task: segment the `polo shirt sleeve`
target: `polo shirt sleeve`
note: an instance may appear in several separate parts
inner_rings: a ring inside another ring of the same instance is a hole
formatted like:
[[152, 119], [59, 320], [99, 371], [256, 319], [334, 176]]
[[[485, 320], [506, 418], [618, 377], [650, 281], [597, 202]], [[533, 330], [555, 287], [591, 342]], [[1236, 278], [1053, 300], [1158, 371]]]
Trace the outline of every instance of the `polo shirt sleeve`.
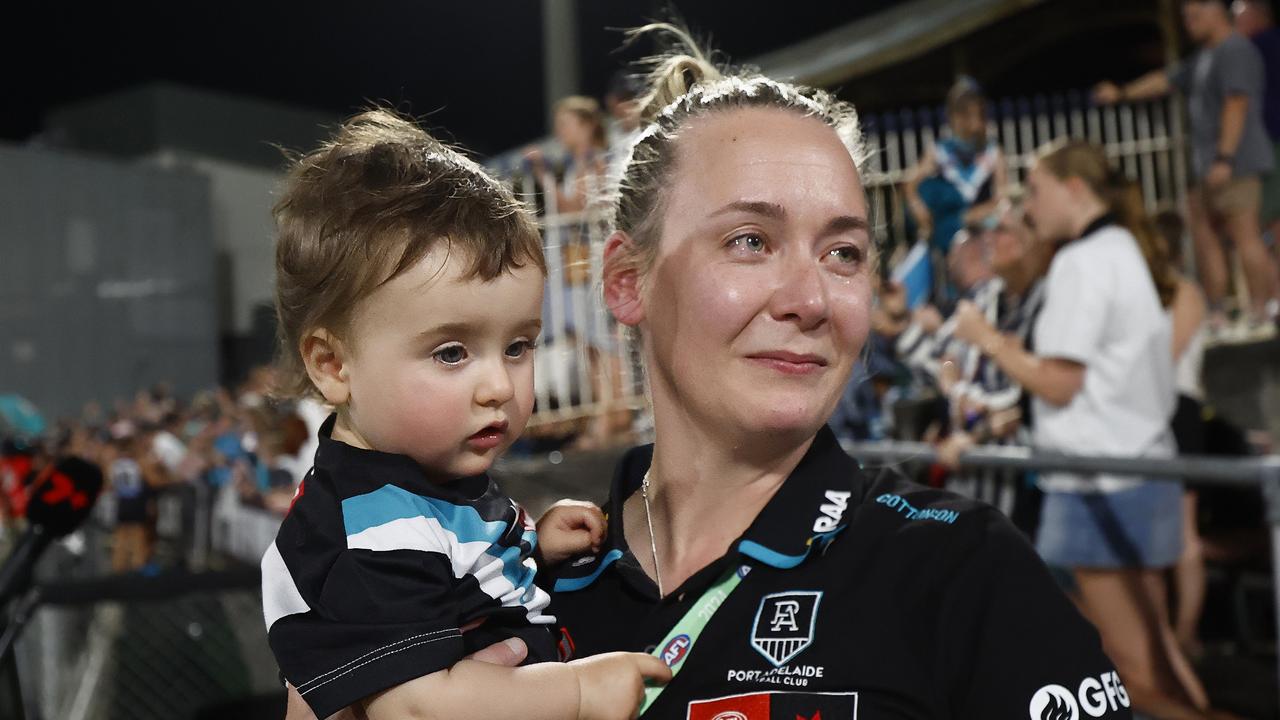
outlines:
[[991, 509], [981, 541], [947, 591], [940, 620], [946, 642], [940, 660], [953, 717], [998, 718], [1027, 717], [1029, 707], [1033, 717], [1076, 717], [1131, 718], [1128, 695], [1103, 651], [1097, 632], [1076, 610], [1027, 541], [1008, 520]]
[[1068, 246], [1059, 251], [1046, 280], [1044, 302], [1034, 330], [1034, 340], [1037, 355], [1048, 358], [1063, 358], [1085, 364], [1096, 355], [1096, 349], [1100, 344], [1108, 314], [1111, 289], [1108, 285], [1106, 269], [1099, 266], [1103, 262], [1091, 258], [1092, 253], [1082, 252], [1083, 248]]
[[446, 554], [415, 549], [348, 549], [338, 504], [308, 495], [300, 498], [282, 524], [276, 541], [263, 558], [263, 591], [269, 643], [283, 674], [321, 719], [376, 693], [451, 666], [464, 656], [450, 560]]
[[1263, 70], [1262, 64], [1257, 57], [1258, 53], [1254, 45], [1241, 37], [1238, 42], [1223, 42], [1217, 50], [1214, 72], [1221, 80], [1223, 92], [1226, 96], [1239, 95], [1255, 95], [1264, 84], [1261, 75]]

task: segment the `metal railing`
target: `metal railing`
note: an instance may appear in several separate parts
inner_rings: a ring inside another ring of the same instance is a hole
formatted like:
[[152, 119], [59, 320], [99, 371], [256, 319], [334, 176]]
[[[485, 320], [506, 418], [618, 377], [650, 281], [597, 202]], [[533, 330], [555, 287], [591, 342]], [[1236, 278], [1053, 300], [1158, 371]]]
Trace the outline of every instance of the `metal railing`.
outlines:
[[[544, 319], [544, 338], [535, 375], [537, 408], [529, 426], [534, 433], [559, 423], [579, 422], [613, 413], [637, 413], [645, 410], [645, 386], [633, 339], [611, 319], [600, 300], [603, 244], [609, 232], [606, 208], [601, 202], [589, 203], [585, 212], [560, 212], [554, 194], [541, 188], [555, 179], [537, 179], [525, 168], [506, 168], [506, 175], [514, 191], [539, 210], [548, 270]], [[1101, 107], [1089, 104], [1080, 93], [1001, 100], [990, 105], [989, 135], [1003, 150], [1009, 182], [1021, 185], [1039, 147], [1061, 137], [1086, 138], [1103, 146], [1110, 157], [1140, 183], [1149, 212], [1163, 206], [1184, 207], [1187, 171], [1181, 100], [1174, 98]], [[945, 113], [941, 106], [862, 116], [864, 139], [871, 153], [863, 174], [875, 240], [890, 253], [910, 245], [904, 200], [898, 190], [929, 147], [944, 134]], [[603, 195], [608, 179], [588, 190], [588, 197]]]
[[[42, 562], [35, 587], [16, 601], [6, 629], [16, 637], [12, 656], [17, 668], [0, 668], [8, 693], [0, 693], [0, 716], [77, 720], [132, 720], [219, 717], [279, 717], [284, 706], [262, 620], [258, 557], [249, 557], [245, 538], [237, 536], [243, 524], [226, 525], [217, 505], [237, 498], [229, 487], [218, 493], [203, 485], [165, 486], [156, 496], [154, 564], [141, 572], [113, 573], [109, 549], [114, 526], [114, 496], [102, 494], [89, 521], [76, 534], [54, 545]], [[215, 537], [209, 525], [215, 520], [223, 520], [222, 533]], [[271, 539], [280, 521], [278, 514], [269, 521]], [[267, 512], [244, 506], [246, 513], [255, 510], [264, 521]]]
[[[977, 446], [960, 455], [959, 467], [963, 469], [998, 469], [1041, 472], [1050, 471], [1089, 474], [1103, 473], [1140, 476], [1145, 479], [1161, 481], [1194, 480], [1198, 485], [1259, 487], [1262, 491], [1271, 538], [1271, 578], [1277, 630], [1280, 631], [1280, 455], [1243, 458], [1228, 458], [1209, 456], [1183, 456], [1164, 458], [1109, 457], [1069, 455], [1026, 447], [999, 446]], [[845, 451], [865, 465], [890, 463], [916, 465], [937, 462], [940, 456], [932, 445], [922, 442], [876, 441], [872, 442], [842, 442]], [[1277, 659], [1277, 677], [1280, 678], [1280, 658]]]

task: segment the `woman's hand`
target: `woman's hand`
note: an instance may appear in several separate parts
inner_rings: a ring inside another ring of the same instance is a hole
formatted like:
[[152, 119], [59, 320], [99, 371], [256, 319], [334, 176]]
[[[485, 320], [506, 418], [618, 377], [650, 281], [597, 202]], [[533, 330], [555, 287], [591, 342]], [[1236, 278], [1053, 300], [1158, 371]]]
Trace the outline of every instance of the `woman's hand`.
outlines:
[[604, 540], [606, 524], [602, 511], [592, 503], [573, 500], [561, 500], [547, 510], [537, 524], [538, 546], [544, 562], [548, 565], [555, 565], [577, 556], [599, 552]]
[[917, 200], [910, 205], [910, 207], [918, 228], [918, 237], [927, 241], [932, 236], [933, 230], [933, 218], [928, 208], [923, 201]]
[[541, 149], [536, 146], [531, 146], [524, 154], [524, 161], [528, 164], [530, 172], [536, 181], [540, 183], [544, 182], [544, 176], [548, 173], [548, 169], [544, 154]]
[[975, 445], [973, 439], [968, 433], [962, 432], [953, 432], [937, 445], [937, 460], [939, 464], [951, 470], [955, 469], [959, 466], [961, 455]]
[[980, 348], [986, 347], [997, 332], [989, 323], [980, 308], [970, 300], [961, 300], [952, 316], [955, 321], [955, 336], [965, 342]]
[[1092, 91], [1092, 99], [1095, 104], [1102, 105], [1110, 105], [1118, 102], [1123, 98], [1123, 93], [1120, 87], [1113, 82], [1107, 81], [1096, 84]]
[[927, 304], [918, 308], [913, 314], [913, 321], [920, 326], [923, 331], [929, 334], [936, 333], [944, 322], [944, 320], [936, 307], [931, 304]]
[[1216, 189], [1225, 185], [1232, 179], [1233, 169], [1231, 164], [1223, 160], [1219, 160], [1214, 162], [1209, 171], [1205, 177], [1205, 183], [1208, 187]]
[[989, 416], [989, 424], [992, 436], [996, 438], [1005, 438], [1012, 437], [1021, 425], [1022, 415], [1020, 407], [1016, 406], [993, 412]]

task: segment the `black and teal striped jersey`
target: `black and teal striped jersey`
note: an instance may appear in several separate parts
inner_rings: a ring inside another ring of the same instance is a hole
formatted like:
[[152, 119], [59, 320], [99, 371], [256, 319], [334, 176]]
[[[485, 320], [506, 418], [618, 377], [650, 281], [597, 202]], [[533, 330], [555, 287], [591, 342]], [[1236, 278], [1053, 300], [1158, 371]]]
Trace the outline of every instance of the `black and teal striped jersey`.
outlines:
[[263, 606], [270, 644], [283, 673], [321, 719], [372, 694], [451, 666], [472, 652], [509, 637], [518, 636], [530, 647], [529, 662], [557, 659], [550, 628], [555, 619], [544, 613], [550, 598], [534, 584], [536, 533], [526, 513], [487, 476], [464, 478], [445, 484], [430, 482], [410, 457], [354, 448], [329, 437], [335, 420], [332, 416], [322, 425], [314, 466], [302, 484], [274, 542], [262, 559]]

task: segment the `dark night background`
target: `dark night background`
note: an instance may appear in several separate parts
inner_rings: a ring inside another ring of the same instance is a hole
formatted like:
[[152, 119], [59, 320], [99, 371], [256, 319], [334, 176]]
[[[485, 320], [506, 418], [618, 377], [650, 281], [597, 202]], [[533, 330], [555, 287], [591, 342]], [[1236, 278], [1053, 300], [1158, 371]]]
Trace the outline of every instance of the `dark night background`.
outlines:
[[[463, 2], [379, 0], [364, 3], [292, 2], [182, 4], [153, 2], [28, 4], [11, 7], [4, 110], [0, 114], [0, 138], [21, 143], [41, 131], [43, 113], [62, 104], [158, 80], [292, 104], [343, 116], [370, 100], [388, 101], [427, 120], [483, 155], [508, 149], [544, 132], [541, 4], [532, 0], [470, 0]], [[887, 70], [851, 80], [837, 89], [867, 112], [938, 101], [961, 61], [996, 97], [1084, 87], [1104, 77], [1128, 77], [1162, 62], [1159, 34], [1146, 15], [1156, 0], [1050, 2]], [[734, 60], [748, 60], [893, 5], [893, 0], [798, 3], [714, 0], [676, 0], [675, 10], [695, 32]], [[582, 91], [600, 97], [612, 72], [651, 49], [642, 45], [619, 52], [621, 29], [670, 14], [671, 3], [588, 0], [577, 5]], [[1131, 20], [1116, 8], [1133, 7]]]

